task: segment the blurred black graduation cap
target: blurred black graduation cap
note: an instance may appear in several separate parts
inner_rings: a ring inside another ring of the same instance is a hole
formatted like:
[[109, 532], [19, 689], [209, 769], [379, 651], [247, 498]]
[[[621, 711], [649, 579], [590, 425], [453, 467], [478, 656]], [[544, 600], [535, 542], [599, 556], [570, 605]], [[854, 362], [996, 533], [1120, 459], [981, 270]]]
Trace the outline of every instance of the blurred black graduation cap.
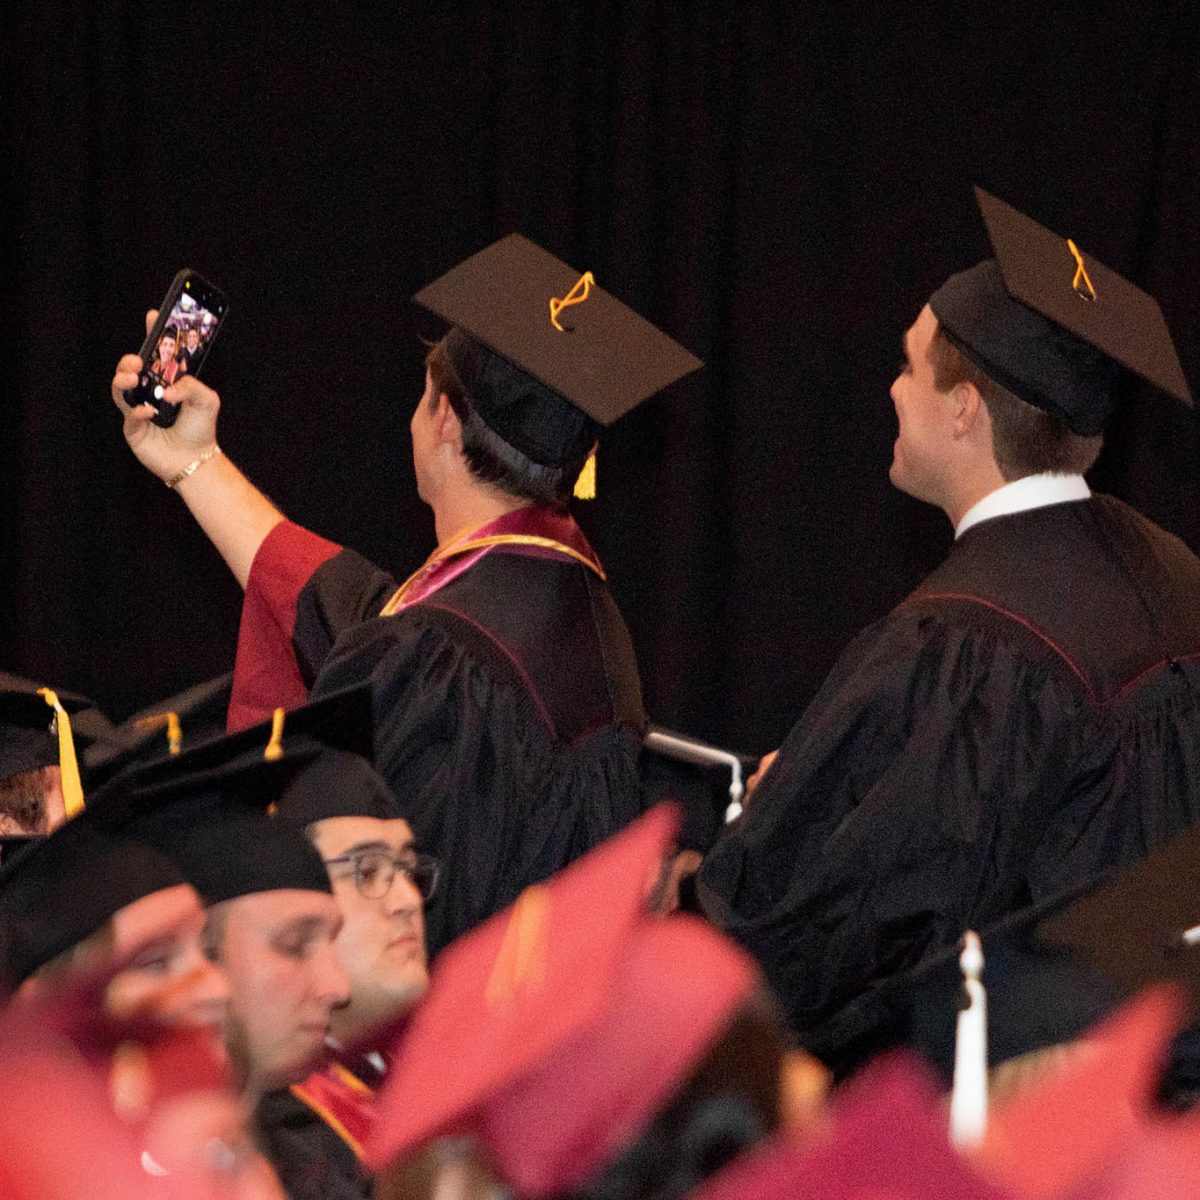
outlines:
[[[0, 783], [16, 775], [60, 763], [60, 750], [55, 709], [39, 691], [44, 685], [6, 672], [0, 672]], [[112, 724], [90, 699], [72, 692], [54, 689], [58, 700], [69, 716], [77, 750], [96, 744], [111, 744], [116, 735]]]
[[1009, 205], [976, 186], [975, 192], [996, 257], [950, 278], [928, 301], [948, 340], [993, 379], [1025, 401], [1062, 419], [1073, 432], [1087, 437], [1100, 432], [1115, 406], [1115, 363], [1124, 366], [1183, 403], [1191, 404], [1190, 391], [1158, 302], [1129, 281]]
[[115, 727], [113, 737], [89, 746], [82, 754], [81, 768], [86, 792], [94, 790], [119, 771], [138, 761], [152, 761], [223, 735], [232, 688], [232, 672], [227, 672], [153, 704], [131, 716]]
[[454, 326], [444, 343], [447, 358], [484, 423], [506, 443], [537, 464], [562, 468], [586, 454], [600, 427], [613, 423], [644, 400], [702, 365], [701, 361], [594, 282], [590, 272], [581, 274], [519, 234], [511, 234], [467, 259], [416, 294], [415, 301]]
[[139, 746], [104, 763], [96, 773], [104, 782], [95, 792], [100, 796], [113, 781], [136, 779], [143, 784], [168, 779], [181, 789], [193, 789], [209, 772], [218, 782], [226, 769], [242, 755], [261, 758], [273, 740], [276, 744], [270, 755], [287, 748], [299, 755], [304, 742], [310, 752], [322, 747], [354, 754], [370, 759], [373, 755], [373, 727], [370, 685], [350, 687], [261, 723], [228, 735], [221, 733], [189, 743], [173, 755], [160, 731], [151, 736], [155, 748], [148, 754]]
[[209, 903], [275, 887], [329, 887], [324, 866], [300, 830], [310, 822], [334, 816], [370, 816], [388, 819], [400, 816], [390, 789], [368, 762], [373, 746], [370, 687], [365, 685], [345, 690], [251, 728], [204, 743], [178, 755], [135, 765], [113, 778], [89, 799], [88, 818], [151, 843], [176, 860]]
[[[1158, 981], [1175, 981], [1186, 995], [1188, 1023], [1200, 1022], [1200, 828], [1177, 836], [1132, 866], [1117, 869], [1004, 919], [982, 933], [985, 963], [982, 979], [987, 992], [989, 1063], [995, 1065], [1029, 1052], [1075, 1039], [1141, 988]], [[952, 1073], [957, 1015], [963, 990], [958, 946], [888, 984], [886, 1001], [897, 1018], [891, 1037], [914, 1047], [949, 1079]]]
[[10, 991], [40, 967], [89, 936], [121, 908], [157, 891], [185, 883], [185, 874], [162, 853], [117, 831], [99, 828], [82, 816], [66, 821], [48, 837], [33, 839], [0, 868], [0, 959], [0, 986]]

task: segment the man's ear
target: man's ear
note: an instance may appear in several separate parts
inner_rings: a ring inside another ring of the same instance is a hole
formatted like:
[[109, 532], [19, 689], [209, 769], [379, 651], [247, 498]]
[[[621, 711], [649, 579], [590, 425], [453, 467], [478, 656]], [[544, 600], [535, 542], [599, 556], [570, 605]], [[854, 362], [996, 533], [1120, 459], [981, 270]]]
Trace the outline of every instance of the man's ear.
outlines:
[[434, 415], [434, 427], [437, 439], [440, 444], [447, 444], [460, 451], [462, 444], [462, 424], [445, 393], [440, 393]]
[[955, 384], [951, 392], [952, 405], [951, 409], [952, 429], [955, 439], [979, 434], [990, 425], [987, 410], [979, 390], [972, 382], [963, 380]]

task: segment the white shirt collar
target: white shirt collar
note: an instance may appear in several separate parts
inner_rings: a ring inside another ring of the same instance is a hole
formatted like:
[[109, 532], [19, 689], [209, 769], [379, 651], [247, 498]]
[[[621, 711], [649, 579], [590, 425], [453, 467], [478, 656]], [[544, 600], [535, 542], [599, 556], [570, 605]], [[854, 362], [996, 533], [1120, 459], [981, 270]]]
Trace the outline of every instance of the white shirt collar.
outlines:
[[956, 540], [971, 527], [986, 520], [1054, 504], [1088, 499], [1092, 492], [1082, 475], [1046, 472], [1024, 477], [1003, 486], [990, 493], [967, 510], [956, 526], [955, 533]]

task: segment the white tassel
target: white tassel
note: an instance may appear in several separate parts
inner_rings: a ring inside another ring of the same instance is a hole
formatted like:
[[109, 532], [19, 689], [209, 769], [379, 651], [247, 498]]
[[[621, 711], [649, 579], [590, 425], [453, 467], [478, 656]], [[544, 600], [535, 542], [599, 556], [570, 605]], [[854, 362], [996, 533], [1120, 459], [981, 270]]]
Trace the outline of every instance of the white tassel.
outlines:
[[979, 1146], [987, 1132], [988, 1080], [986, 994], [982, 981], [984, 957], [978, 934], [969, 930], [964, 936], [960, 964], [963, 974], [967, 1005], [959, 1011], [957, 1021], [953, 1086], [950, 1109], [950, 1140], [958, 1149]]

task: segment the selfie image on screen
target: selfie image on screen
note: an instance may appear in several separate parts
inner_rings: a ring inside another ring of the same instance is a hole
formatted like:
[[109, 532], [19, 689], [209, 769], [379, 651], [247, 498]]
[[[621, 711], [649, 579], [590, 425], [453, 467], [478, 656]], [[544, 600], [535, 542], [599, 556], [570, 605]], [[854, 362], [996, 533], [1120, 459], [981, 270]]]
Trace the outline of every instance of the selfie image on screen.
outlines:
[[155, 348], [153, 360], [150, 365], [151, 372], [168, 386], [184, 375], [197, 373], [205, 355], [217, 322], [216, 316], [200, 305], [191, 295], [183, 293], [169, 315], [168, 322]]

